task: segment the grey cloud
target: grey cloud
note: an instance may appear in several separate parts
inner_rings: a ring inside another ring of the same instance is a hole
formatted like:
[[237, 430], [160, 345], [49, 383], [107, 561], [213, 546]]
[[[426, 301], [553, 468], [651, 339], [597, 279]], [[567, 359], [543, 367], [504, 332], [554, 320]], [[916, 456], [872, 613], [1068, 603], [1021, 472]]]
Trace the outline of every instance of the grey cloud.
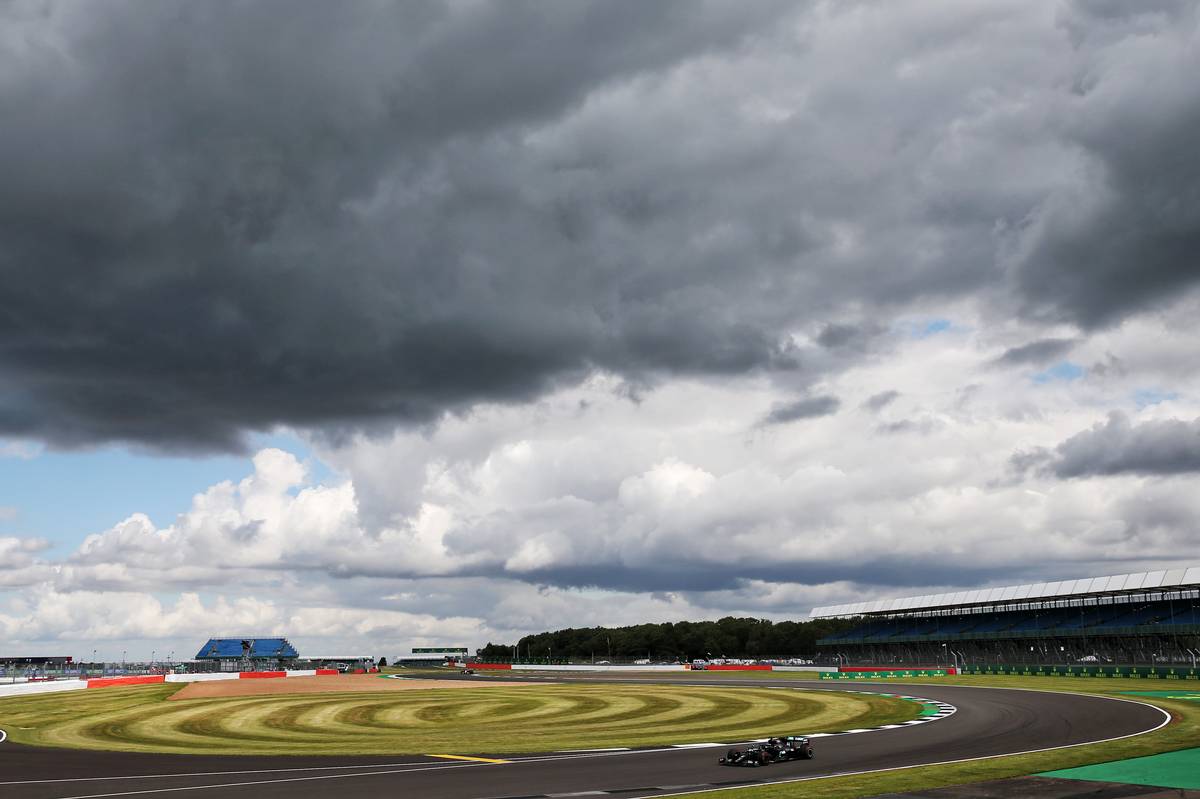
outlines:
[[[6, 5], [0, 27], [19, 47], [0, 46], [0, 286], [0, 434], [70, 446], [124, 440], [160, 448], [237, 449], [245, 432], [283, 425], [338, 432], [434, 420], [482, 401], [523, 402], [599, 367], [646, 387], [665, 376], [797, 372], [796, 387], [859, 362], [893, 316], [918, 300], [977, 296], [985, 304], [1016, 293], [1028, 313], [1100, 325], [1184, 290], [1195, 282], [1197, 162], [1189, 142], [1197, 121], [1194, 83], [1157, 80], [1173, 64], [1135, 63], [1141, 79], [1120, 82], [1103, 57], [1129, 33], [1175, 26], [1166, 50], [1187, 61], [1188, 13], [1139, 15], [1072, 12], [1058, 29], [1045, 29], [1040, 14], [976, 7], [929, 27], [920, 10], [878, 4], [884, 38], [858, 42], [863, 58], [847, 62], [829, 51], [842, 18], [782, 2], [594, 2], [461, 4], [428, 2], [350, 5], [309, 2]], [[1079, 174], [1103, 176], [1081, 190], [1102, 200], [1074, 220]], [[797, 352], [792, 334], [815, 328], [820, 352]], [[997, 38], [964, 47], [980, 30], [1002, 16]], [[1007, 261], [997, 270], [997, 239]]]
[[928, 435], [937, 427], [937, 421], [927, 418], [916, 420], [907, 419], [878, 425], [875, 429], [878, 434], [895, 435], [913, 433]]
[[895, 390], [887, 390], [873, 395], [866, 400], [862, 405], [866, 408], [877, 413], [890, 404], [900, 396], [899, 392]]
[[[1028, 313], [1070, 320], [1087, 327], [1100, 327], [1195, 288], [1200, 279], [1200, 201], [1194, 189], [1200, 179], [1200, 157], [1193, 143], [1200, 120], [1200, 84], [1177, 77], [1200, 69], [1200, 50], [1196, 46], [1198, 19], [1195, 3], [1163, 3], [1123, 7], [1080, 2], [1069, 5], [1062, 21], [1080, 55], [1074, 71], [1074, 93], [1059, 106], [1061, 124], [1086, 165], [1083, 181], [1059, 192], [1027, 223], [1026, 254], [1020, 259], [1015, 278]], [[1128, 56], [1114, 61], [1106, 55], [1117, 47]]]
[[819, 345], [828, 349], [849, 349], [866, 350], [874, 340], [884, 332], [877, 324], [853, 324], [831, 323], [823, 326], [816, 340]]
[[829, 415], [835, 413], [841, 405], [839, 398], [829, 395], [822, 395], [803, 398], [792, 402], [780, 404], [774, 407], [763, 420], [764, 425], [784, 424], [804, 419], [815, 418]]
[[1062, 479], [1126, 474], [1171, 475], [1200, 473], [1200, 418], [1189, 422], [1176, 419], [1148, 421], [1134, 426], [1125, 414], [1113, 411], [1105, 422], [1075, 435], [1059, 444], [1052, 452], [1040, 450], [1015, 456], [1013, 462], [1017, 468], [1026, 469], [1035, 466]]
[[994, 361], [998, 366], [1042, 365], [1070, 351], [1077, 342], [1073, 339], [1050, 338], [1035, 341], [1018, 347], [1010, 348]]
[[641, 225], [672, 206], [630, 208], [579, 196], [600, 164], [568, 164], [521, 141], [531, 130], [577, 108], [591, 93], [729, 47], [777, 15], [770, 1], [735, 10], [721, 3], [516, 3], [466, 9], [435, 2], [336, 7], [321, 3], [263, 3], [247, 6], [166, 3], [93, 6], [6, 7], [7, 26], [29, 46], [0, 50], [0, 111], [9, 122], [0, 141], [0, 282], [1, 379], [11, 388], [0, 399], [0, 434], [46, 439], [61, 446], [120, 439], [163, 447], [238, 448], [242, 431], [284, 423], [315, 426], [426, 419], [481, 399], [524, 400], [598, 365], [625, 371], [736, 372], [770, 366], [787, 352], [770, 326], [707, 311], [719, 284], [683, 289], [669, 272], [623, 271], [594, 241], [604, 224]]

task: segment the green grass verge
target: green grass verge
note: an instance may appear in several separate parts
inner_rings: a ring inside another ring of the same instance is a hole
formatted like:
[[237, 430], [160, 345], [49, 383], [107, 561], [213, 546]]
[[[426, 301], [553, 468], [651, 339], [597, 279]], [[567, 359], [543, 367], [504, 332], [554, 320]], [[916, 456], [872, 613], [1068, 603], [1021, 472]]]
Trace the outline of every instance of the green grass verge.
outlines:
[[590, 685], [511, 686], [360, 693], [303, 694], [167, 701], [179, 686], [138, 686], [0, 700], [0, 725], [16, 743], [69, 748], [215, 754], [305, 754], [506, 753], [738, 740], [783, 733], [831, 731], [893, 723], [915, 718], [922, 708], [914, 702], [863, 694], [739, 688], [638, 685]]
[[[919, 767], [858, 776], [827, 778], [788, 784], [722, 791], [720, 799], [852, 799], [1021, 776], [1047, 771], [1148, 755], [1200, 746], [1200, 703], [1155, 697], [1127, 696], [1120, 692], [1173, 688], [1188, 689], [1185, 683], [1174, 684], [1160, 680], [1138, 680], [1107, 678], [1067, 678], [992, 676], [931, 677], [927, 683], [988, 687], [1025, 688], [1114, 696], [1155, 704], [1173, 714], [1172, 722], [1156, 732], [1114, 742], [1056, 750], [1037, 754], [1000, 757], [953, 765]], [[914, 684], [914, 679], [876, 680], [880, 683]], [[854, 684], [849, 681], [827, 681], [848, 688]], [[688, 794], [698, 799], [706, 794]], [[796, 675], [797, 680], [813, 678]], [[919, 688], [908, 689], [919, 695]], [[1030, 748], [1037, 748], [1036, 742], [1031, 742]]]

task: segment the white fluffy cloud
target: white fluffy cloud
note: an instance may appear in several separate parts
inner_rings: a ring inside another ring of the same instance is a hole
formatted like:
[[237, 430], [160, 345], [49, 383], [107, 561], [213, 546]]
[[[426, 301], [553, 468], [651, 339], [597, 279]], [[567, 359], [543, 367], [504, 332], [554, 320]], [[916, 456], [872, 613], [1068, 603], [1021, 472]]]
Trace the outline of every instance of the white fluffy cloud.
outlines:
[[238, 630], [277, 632], [322, 643], [510, 641], [523, 632], [570, 625], [709, 617], [735, 612], [793, 618], [817, 604], [951, 587], [1122, 571], [1171, 562], [1198, 545], [1192, 522], [1200, 509], [1188, 475], [1107, 474], [1062, 479], [1050, 471], [1015, 468], [1023, 452], [1052, 449], [1120, 410], [1133, 425], [1200, 416], [1196, 377], [1171, 371], [1187, 321], [1183, 314], [1138, 321], [1071, 345], [1067, 364], [1006, 362], [1002, 355], [1029, 340], [1029, 332], [985, 326], [969, 307], [958, 306], [947, 324], [900, 323], [859, 367], [818, 387], [841, 401], [834, 413], [763, 425], [764, 417], [796, 396], [792, 386], [766, 378], [670, 381], [631, 395], [621, 380], [603, 374], [526, 406], [490, 405], [444, 419], [435, 428], [327, 445], [317, 454], [338, 476], [315, 485], [296, 456], [271, 448], [255, 454], [249, 477], [209, 487], [165, 529], [139, 514], [88, 538], [69, 556], [49, 561], [40, 542], [0, 539], [0, 576], [39, 599], [14, 599], [0, 618], [6, 637], [22, 640], [120, 640], [191, 637]]
[[[0, 188], [16, 236], [3, 236], [8, 333], [0, 364], [0, 427], [0, 459], [36, 458], [39, 447], [127, 441], [154, 448], [231, 449], [250, 431], [295, 426], [337, 476], [316, 482], [290, 453], [263, 449], [239, 479], [207, 487], [165, 527], [136, 511], [62, 555], [18, 535], [0, 508], [0, 625], [13, 641], [131, 642], [256, 626], [324, 643], [509, 640], [528, 629], [743, 613], [795, 617], [817, 603], [1152, 567], [1196, 551], [1197, 289], [1197, 72], [1200, 26], [1195, 3], [1114, 4], [1009, 0], [969, 4], [912, 3], [720, 4], [609, 4], [537, 12], [539, 25], [514, 24], [525, 11], [483, 4], [416, 21], [370, 9], [331, 20], [317, 7], [288, 15], [293, 37], [313, 46], [272, 50], [278, 19], [185, 5], [212, 52], [161, 45], [183, 31], [174, 12], [148, 16], [139, 5], [97, 15], [80, 6], [13, 15], [9, 92], [45, 98], [44, 113], [22, 118], [0, 159], [15, 177]], [[139, 130], [127, 74], [146, 67], [199, 79], [153, 84], [187, 123]], [[530, 30], [553, 70], [514, 54]], [[179, 70], [210, 58], [220, 69]]]

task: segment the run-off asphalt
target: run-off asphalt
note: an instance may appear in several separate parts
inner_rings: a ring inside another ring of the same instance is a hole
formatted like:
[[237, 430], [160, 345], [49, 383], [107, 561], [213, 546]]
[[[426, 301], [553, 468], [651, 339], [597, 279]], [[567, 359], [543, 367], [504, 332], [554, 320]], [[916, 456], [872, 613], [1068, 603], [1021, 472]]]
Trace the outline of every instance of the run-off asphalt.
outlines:
[[[719, 766], [719, 748], [518, 756], [504, 764], [457, 762], [419, 757], [233, 757], [151, 755], [44, 749], [0, 744], [0, 795], [8, 799], [65, 799], [69, 797], [213, 797], [377, 799], [381, 796], [417, 796], [427, 799], [484, 799], [604, 791], [627, 797], [679, 792], [693, 787], [763, 780], [773, 781], [975, 758], [1109, 739], [1158, 727], [1165, 720], [1162, 712], [1148, 705], [1072, 694], [950, 686], [859, 683], [853, 689], [905, 692], [953, 704], [959, 712], [935, 723], [853, 735], [825, 737], [815, 741], [817, 759], [750, 769]], [[786, 681], [780, 687], [830, 688], [827, 683]], [[798, 729], [780, 729], [779, 734], [805, 732]], [[774, 684], [755, 679], [753, 688]], [[502, 758], [504, 753], [483, 753]]]

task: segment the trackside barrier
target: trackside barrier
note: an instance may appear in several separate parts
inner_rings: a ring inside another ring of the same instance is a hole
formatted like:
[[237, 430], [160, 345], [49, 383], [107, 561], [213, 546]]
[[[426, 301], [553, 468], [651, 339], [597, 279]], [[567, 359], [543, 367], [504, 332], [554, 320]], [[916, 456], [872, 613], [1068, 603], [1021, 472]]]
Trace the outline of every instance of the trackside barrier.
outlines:
[[950, 673], [954, 673], [953, 667], [948, 667], [936, 665], [917, 664], [902, 667], [894, 665], [890, 666], [843, 666], [835, 670], [843, 672], [870, 672], [893, 671], [899, 669], [910, 670], [945, 670]]
[[152, 684], [160, 684], [165, 682], [165, 675], [142, 675], [138, 676], [134, 676], [88, 679], [85, 686], [89, 689], [98, 688], [128, 686]]
[[9, 684], [0, 686], [0, 697], [21, 696], [34, 694], [53, 693], [76, 690], [87, 689], [87, 683], [82, 680], [60, 680], [57, 681]]
[[230, 680], [240, 679], [238, 672], [219, 672], [217, 673], [206, 673], [174, 674], [166, 675], [165, 682], [170, 683], [185, 683], [215, 681]]
[[964, 674], [989, 675], [1045, 676], [1052, 677], [1089, 677], [1167, 680], [1200, 680], [1200, 668], [1181, 667], [1124, 666], [1031, 665], [991, 665], [969, 666], [962, 670]]
[[238, 672], [239, 679], [260, 679], [283, 678], [288, 676], [287, 671], [264, 671], [260, 672]]
[[549, 665], [527, 664], [515, 664], [511, 667], [515, 670], [538, 671], [602, 672], [629, 672], [652, 671], [682, 671], [684, 667], [680, 665], [634, 666], [595, 664], [573, 664]]
[[[478, 669], [497, 669], [525, 671], [617, 672], [631, 673], [638, 672], [676, 672], [692, 670], [691, 664], [653, 664], [639, 665], [587, 664], [518, 664], [466, 663], [466, 667]], [[767, 664], [749, 664], [745, 665], [725, 664], [723, 665], [707, 665], [701, 670], [742, 671], [796, 671], [819, 672], [837, 672], [839, 668], [830, 666], [782, 666]]]
[[0, 685], [0, 697], [19, 696], [87, 689], [167, 683], [186, 683], [242, 679], [240, 678], [328, 675], [338, 675], [337, 669], [318, 669], [287, 672], [243, 672], [149, 675], [85, 679], [57, 680], [53, 681], [17, 683]]
[[820, 673], [820, 679], [855, 679], [866, 680], [890, 677], [923, 677], [944, 676], [955, 673], [955, 669], [913, 669], [911, 670], [888, 670], [841, 672], [824, 672]]

